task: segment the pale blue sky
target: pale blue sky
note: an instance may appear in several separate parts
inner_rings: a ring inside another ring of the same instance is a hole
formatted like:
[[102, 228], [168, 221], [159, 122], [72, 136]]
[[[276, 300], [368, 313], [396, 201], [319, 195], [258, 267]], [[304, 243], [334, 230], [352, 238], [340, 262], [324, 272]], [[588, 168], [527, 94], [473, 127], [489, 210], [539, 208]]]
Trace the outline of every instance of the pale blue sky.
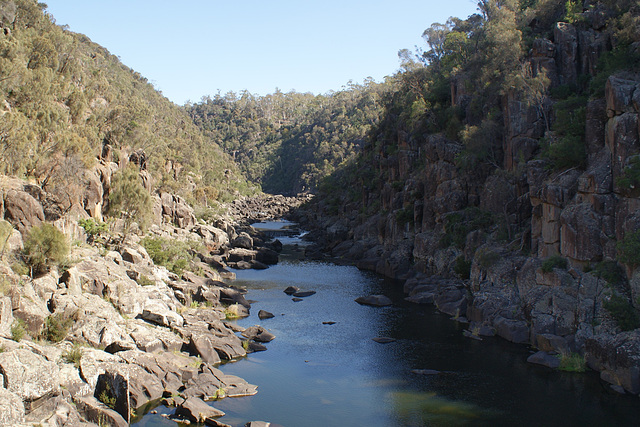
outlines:
[[149, 79], [164, 95], [177, 104], [200, 101], [202, 96], [244, 90], [263, 96], [276, 90], [321, 93], [340, 89], [350, 81], [361, 84], [368, 76], [379, 82], [399, 69], [397, 51], [403, 48], [423, 47], [422, 32], [434, 22], [444, 22], [450, 16], [465, 18], [476, 11], [476, 1], [470, 0], [322, 0], [181, 0], [45, 0], [58, 25], [69, 25], [71, 31], [83, 33], [121, 58], [123, 63]]

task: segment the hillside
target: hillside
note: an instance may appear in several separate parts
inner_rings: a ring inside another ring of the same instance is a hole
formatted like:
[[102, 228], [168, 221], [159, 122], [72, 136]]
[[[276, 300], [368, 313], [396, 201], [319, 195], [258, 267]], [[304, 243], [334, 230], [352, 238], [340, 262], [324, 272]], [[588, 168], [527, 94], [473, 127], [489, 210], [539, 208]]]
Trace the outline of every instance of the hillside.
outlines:
[[278, 92], [264, 96], [256, 96], [246, 92], [205, 97], [200, 103], [186, 105], [186, 110], [206, 137], [220, 146], [232, 156], [247, 179], [262, 186], [263, 191], [273, 194], [294, 194], [302, 192], [316, 192], [320, 181], [356, 157], [360, 152], [370, 130], [377, 125], [385, 98], [393, 86], [392, 80], [382, 84], [366, 80], [363, 85], [350, 83], [348, 88], [323, 95], [316, 95], [293, 92], [287, 93]]
[[1, 113], [0, 173], [20, 177], [33, 182], [68, 204], [80, 204], [82, 187], [88, 183], [82, 174], [97, 165], [97, 159], [125, 162], [131, 153], [141, 150], [145, 153], [147, 167], [156, 188], [179, 192], [188, 197], [194, 185], [216, 189], [208, 192], [211, 199], [224, 198], [248, 190], [233, 161], [216, 145], [206, 140], [183, 111], [165, 98], [141, 75], [122, 64], [118, 58], [83, 35], [74, 33], [55, 25], [55, 19], [46, 12], [46, 5], [29, 0], [3, 1], [0, 5], [0, 92]]

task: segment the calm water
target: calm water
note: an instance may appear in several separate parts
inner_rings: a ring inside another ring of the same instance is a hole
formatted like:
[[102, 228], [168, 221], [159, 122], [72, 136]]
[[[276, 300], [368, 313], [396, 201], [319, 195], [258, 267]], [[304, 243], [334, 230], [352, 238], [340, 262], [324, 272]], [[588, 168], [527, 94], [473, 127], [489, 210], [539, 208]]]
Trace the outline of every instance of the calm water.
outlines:
[[[477, 341], [462, 337], [463, 327], [429, 306], [418, 306], [404, 302], [400, 286], [354, 267], [299, 260], [302, 248], [287, 246], [279, 264], [263, 271], [239, 270], [234, 284], [248, 288], [247, 298], [253, 301], [250, 317], [237, 322], [244, 327], [260, 324], [276, 335], [276, 339], [267, 344], [268, 350], [222, 366], [224, 372], [237, 375], [259, 386], [257, 396], [223, 400], [211, 403], [228, 414], [219, 420], [235, 427], [252, 420], [263, 420], [289, 427], [370, 426], [630, 426], [640, 425], [640, 401], [637, 397], [616, 395], [601, 383], [596, 373], [580, 374], [560, 373], [526, 363], [530, 350], [495, 337]], [[353, 301], [358, 296], [382, 293], [394, 299], [394, 306], [381, 308], [362, 306]], [[318, 292], [296, 303], [282, 291], [289, 285]], [[176, 425], [158, 415], [146, 415], [138, 426]], [[442, 372], [438, 375], [423, 376], [411, 372], [415, 369], [434, 369]], [[260, 321], [256, 315], [262, 308], [276, 317]], [[396, 338], [395, 342], [380, 344], [371, 339], [382, 336]], [[285, 243], [295, 243], [296, 239], [280, 238]], [[169, 408], [158, 408], [159, 412], [170, 413]]]

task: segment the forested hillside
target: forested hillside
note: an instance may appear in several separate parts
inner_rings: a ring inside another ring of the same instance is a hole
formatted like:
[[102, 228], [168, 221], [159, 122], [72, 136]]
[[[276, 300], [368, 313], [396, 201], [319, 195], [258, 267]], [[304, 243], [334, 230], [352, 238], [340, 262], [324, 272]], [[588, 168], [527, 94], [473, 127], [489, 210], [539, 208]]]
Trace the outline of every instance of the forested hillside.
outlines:
[[370, 130], [378, 124], [384, 100], [394, 86], [392, 79], [382, 84], [367, 80], [362, 85], [350, 84], [341, 91], [320, 95], [293, 92], [287, 93], [278, 92], [264, 96], [258, 96], [245, 92], [205, 97], [200, 103], [187, 105], [186, 110], [203, 132], [205, 136], [219, 145], [233, 157], [248, 179], [261, 185], [264, 191], [275, 194], [295, 194], [301, 192], [315, 192], [320, 181], [357, 156], [360, 152]]
[[[217, 145], [206, 140], [183, 111], [165, 98], [141, 75], [122, 64], [118, 58], [83, 35], [71, 32], [54, 24], [56, 19], [47, 13], [45, 4], [29, 0], [0, 1], [0, 108], [0, 173], [16, 176], [31, 180], [50, 193], [58, 194], [62, 199], [78, 197], [84, 184], [82, 171], [91, 167], [107, 148], [114, 160], [125, 160], [133, 152], [144, 149], [147, 166], [157, 187], [178, 191], [187, 195], [194, 185], [216, 189], [208, 192], [214, 201], [220, 195], [237, 193], [237, 189], [246, 190], [246, 186], [232, 160]], [[76, 188], [75, 194], [67, 194], [71, 188]]]

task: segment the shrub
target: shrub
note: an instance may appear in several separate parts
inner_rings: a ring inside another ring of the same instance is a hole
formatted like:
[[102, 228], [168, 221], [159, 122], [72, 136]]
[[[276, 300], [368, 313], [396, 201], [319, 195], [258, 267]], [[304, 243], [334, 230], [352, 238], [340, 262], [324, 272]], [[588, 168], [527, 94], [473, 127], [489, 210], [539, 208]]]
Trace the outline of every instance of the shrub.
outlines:
[[629, 301], [625, 298], [614, 293], [609, 300], [604, 302], [603, 306], [614, 319], [622, 331], [630, 331], [640, 327], [640, 319], [637, 312]]
[[40, 226], [35, 226], [31, 228], [24, 243], [24, 254], [27, 262], [31, 267], [33, 272], [41, 272], [46, 271], [52, 264], [59, 264], [64, 261], [69, 251], [69, 246], [63, 233], [51, 224], [44, 223]]
[[470, 207], [460, 212], [455, 212], [447, 215], [445, 219], [445, 234], [440, 241], [440, 246], [447, 247], [453, 245], [459, 248], [463, 248], [466, 242], [467, 234], [472, 231], [479, 230], [486, 230], [494, 224], [493, 216], [490, 212], [484, 211], [476, 207]]
[[617, 243], [618, 259], [621, 263], [634, 267], [640, 265], [640, 230], [626, 234], [624, 238]]
[[465, 280], [470, 278], [471, 262], [465, 260], [464, 256], [460, 256], [455, 259], [454, 266], [454, 271], [457, 276], [461, 279]]
[[494, 251], [488, 250], [480, 250], [477, 256], [477, 261], [481, 268], [485, 269], [489, 268], [499, 261], [500, 255]]
[[107, 233], [109, 228], [107, 223], [95, 221], [91, 219], [79, 219], [78, 223], [85, 231], [89, 237], [89, 241], [93, 241], [96, 237], [103, 233]]
[[622, 285], [626, 282], [626, 278], [624, 272], [620, 267], [617, 262], [613, 261], [602, 261], [594, 266], [590, 273], [595, 276], [601, 278], [611, 285], [614, 286]]
[[184, 269], [188, 268], [189, 261], [193, 259], [193, 252], [200, 249], [199, 243], [190, 241], [188, 242], [183, 242], [170, 239], [146, 237], [139, 242], [145, 249], [156, 265], [164, 266], [168, 269], [176, 274], [181, 275]]
[[559, 255], [553, 255], [544, 260], [541, 267], [542, 271], [546, 273], [550, 273], [556, 268], [566, 269], [568, 264], [566, 259]]
[[42, 333], [42, 337], [48, 341], [54, 342], [56, 343], [62, 341], [66, 337], [67, 333], [73, 322], [72, 318], [64, 318], [62, 314], [58, 312], [58, 314], [51, 315], [46, 318], [44, 327]]
[[24, 321], [20, 319], [16, 319], [13, 323], [11, 327], [11, 337], [14, 341], [18, 342], [22, 340], [24, 337], [26, 333], [25, 325]]
[[568, 354], [559, 355], [560, 359], [560, 364], [558, 370], [570, 372], [585, 372], [587, 367], [584, 357], [579, 354], [575, 353]]
[[81, 347], [78, 344], [74, 344], [72, 348], [68, 351], [62, 354], [62, 359], [67, 363], [72, 363], [76, 368], [80, 368], [80, 362], [82, 357], [83, 351]]

